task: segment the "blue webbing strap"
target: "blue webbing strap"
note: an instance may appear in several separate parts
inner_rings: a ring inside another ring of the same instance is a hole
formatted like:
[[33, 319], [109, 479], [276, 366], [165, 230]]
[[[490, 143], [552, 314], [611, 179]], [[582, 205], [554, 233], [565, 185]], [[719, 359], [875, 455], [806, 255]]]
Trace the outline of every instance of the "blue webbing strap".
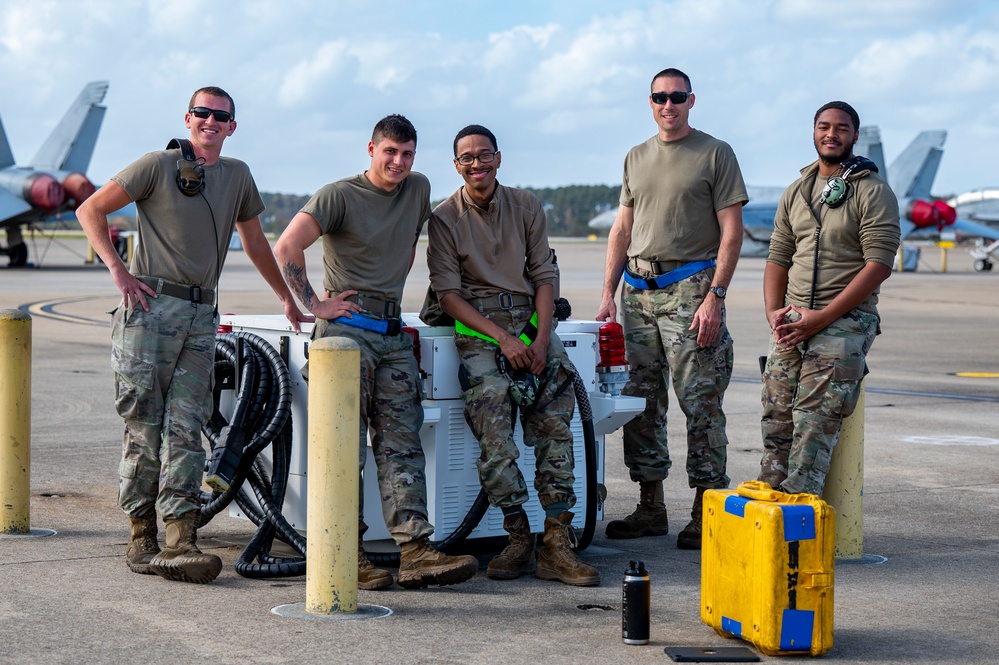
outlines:
[[645, 278], [634, 274], [626, 268], [624, 274], [625, 281], [634, 288], [644, 290], [651, 290], [660, 289], [678, 282], [715, 265], [715, 259], [710, 259], [688, 263], [660, 276], [653, 278]]
[[350, 319], [344, 315], [330, 321], [348, 326], [371, 331], [379, 333], [383, 335], [396, 335], [400, 333], [401, 329], [401, 324], [399, 319], [376, 319], [362, 315], [355, 312]]

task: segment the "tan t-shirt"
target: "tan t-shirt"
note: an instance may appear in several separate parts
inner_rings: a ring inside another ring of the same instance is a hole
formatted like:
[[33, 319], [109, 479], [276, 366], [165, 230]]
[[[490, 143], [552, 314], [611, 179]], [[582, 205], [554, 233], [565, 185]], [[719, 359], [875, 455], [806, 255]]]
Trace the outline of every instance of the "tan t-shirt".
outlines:
[[241, 161], [223, 156], [215, 165], [205, 167], [205, 187], [201, 194], [191, 197], [182, 193], [176, 184], [177, 162], [182, 157], [179, 149], [149, 152], [125, 168], [113, 178], [136, 204], [139, 239], [131, 268], [132, 274], [153, 276], [177, 283], [214, 289], [228, 250], [235, 223], [256, 218], [265, 208], [248, 167]]
[[634, 208], [634, 222], [628, 256], [653, 261], [675, 261], [688, 262], [716, 258], [721, 235], [715, 212], [738, 203], [745, 204], [749, 198], [735, 154], [728, 144], [698, 130], [692, 130], [689, 135], [676, 141], [664, 142], [657, 135], [632, 149], [625, 159], [623, 182], [620, 198], [620, 205]]
[[532, 296], [539, 285], [555, 283], [555, 272], [548, 241], [546, 219], [542, 205], [535, 195], [525, 190], [501, 186], [498, 182], [493, 197], [485, 209], [470, 200], [462, 187], [436, 208], [430, 222], [427, 258], [431, 284], [439, 298], [454, 292], [464, 299], [489, 296], [504, 292]]
[[[788, 269], [786, 303], [804, 307], [809, 307], [813, 272], [816, 228], [820, 220], [822, 228], [819, 244], [818, 270], [816, 277], [815, 308], [825, 307], [847, 286], [867, 262], [877, 262], [892, 267], [900, 241], [899, 212], [897, 198], [888, 185], [878, 174], [865, 170], [850, 175], [850, 197], [836, 208], [814, 203], [815, 190], [821, 190], [817, 161], [801, 170], [802, 176], [783, 193], [776, 212], [767, 260]], [[879, 288], [875, 290], [858, 308], [876, 314]]]
[[325, 274], [323, 287], [335, 294], [350, 288], [364, 294], [401, 302], [412, 250], [423, 227], [430, 215], [430, 183], [425, 176], [417, 172], [412, 173], [390, 193], [376, 187], [362, 174], [327, 184], [314, 195], [302, 210], [316, 219], [323, 233]]

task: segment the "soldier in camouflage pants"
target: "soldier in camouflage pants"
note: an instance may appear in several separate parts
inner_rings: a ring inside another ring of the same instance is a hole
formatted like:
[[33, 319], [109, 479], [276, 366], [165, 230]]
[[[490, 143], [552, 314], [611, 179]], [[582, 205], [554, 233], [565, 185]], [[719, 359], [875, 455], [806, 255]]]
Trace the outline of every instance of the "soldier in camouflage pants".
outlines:
[[[425, 460], [419, 433], [423, 424], [424, 413], [420, 398], [419, 374], [413, 351], [412, 339], [408, 334], [386, 335], [319, 319], [314, 330], [314, 338], [329, 337], [348, 337], [360, 346], [360, 450], [359, 465], [362, 472], [366, 461], [366, 442], [369, 431], [372, 450], [377, 468], [379, 490], [386, 527], [397, 543], [425, 539], [434, 532], [427, 519]], [[362, 536], [367, 527], [363, 521], [363, 502], [360, 512]]]
[[[759, 479], [788, 493], [808, 493], [821, 495], [843, 419], [852, 414], [859, 400], [861, 383], [867, 372], [865, 359], [877, 334], [878, 316], [867, 312], [852, 310], [801, 345], [791, 346], [779, 344], [772, 338], [764, 373], [762, 432], [765, 446]], [[788, 322], [800, 320], [800, 315], [792, 311], [787, 317]]]
[[[496, 344], [471, 336], [456, 335], [456, 344], [467, 384], [464, 393], [464, 412], [467, 423], [480, 444], [482, 453], [477, 463], [481, 483], [500, 508], [520, 506], [528, 500], [526, 484], [516, 460], [520, 455], [513, 436], [515, 410], [509, 394], [511, 380], [496, 365]], [[570, 382], [574, 371], [557, 336], [550, 336], [546, 366], [536, 403], [537, 410], [529, 406], [520, 411], [525, 445], [535, 448], [536, 466], [534, 485], [543, 508], [562, 502], [568, 511], [575, 504], [573, 462], [573, 444], [570, 425], [575, 403]], [[516, 336], [535, 312], [532, 306], [521, 306], [506, 310], [492, 310], [487, 317]]]
[[687, 418], [687, 455], [686, 468], [690, 486], [694, 488], [725, 488], [730, 481], [726, 473], [727, 447], [726, 422], [722, 407], [722, 400], [733, 370], [733, 343], [723, 320], [715, 346], [700, 347], [697, 343], [697, 330], [690, 330], [694, 313], [704, 299], [713, 277], [713, 269], [708, 269], [662, 289], [648, 291], [625, 286], [622, 310], [628, 360], [632, 368], [630, 379], [622, 393], [643, 398], [656, 408], [649, 408], [624, 426], [624, 452], [631, 479], [636, 482], [662, 481], [667, 475], [671, 465], [667, 441], [668, 385], [671, 381], [681, 409]]

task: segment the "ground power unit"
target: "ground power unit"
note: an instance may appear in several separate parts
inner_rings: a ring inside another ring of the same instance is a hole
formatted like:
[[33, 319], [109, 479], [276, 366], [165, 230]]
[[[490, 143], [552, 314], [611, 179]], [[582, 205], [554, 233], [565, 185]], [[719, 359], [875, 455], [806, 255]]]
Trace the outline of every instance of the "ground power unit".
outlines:
[[[426, 457], [428, 516], [436, 531], [430, 540], [443, 541], [461, 525], [481, 490], [475, 463], [480, 453], [478, 443], [465, 423], [458, 375], [459, 361], [452, 328], [424, 326], [416, 314], [403, 314], [403, 324], [418, 332], [420, 368], [425, 374], [424, 424], [420, 434]], [[220, 325], [234, 333], [244, 332], [259, 336], [280, 352], [290, 370], [292, 386], [292, 450], [287, 492], [281, 514], [298, 532], [305, 533], [307, 524], [308, 442], [308, 385], [300, 373], [308, 358], [312, 324], [303, 324], [301, 334], [296, 334], [282, 315], [223, 315]], [[604, 473], [604, 438], [645, 409], [644, 399], [619, 395], [626, 373], [621, 367], [601, 367], [598, 339], [601, 322], [569, 319], [558, 323], [557, 333], [584, 386], [592, 416], [596, 472], [598, 492], [602, 492]], [[596, 520], [602, 519], [602, 496], [590, 497], [585, 479], [584, 429], [578, 403], [571, 427], [574, 439], [576, 508], [573, 527], [582, 528], [587, 500], [597, 500]], [[377, 541], [390, 539], [382, 517], [375, 465], [369, 445], [363, 481], [365, 521], [369, 528], [364, 541]], [[521, 455], [519, 462], [531, 496], [525, 507], [534, 532], [543, 531], [544, 514], [533, 488], [535, 461], [533, 449], [524, 446], [519, 424], [515, 436]], [[467, 538], [504, 536], [502, 511], [491, 506]], [[230, 505], [230, 516], [246, 517], [235, 504]], [[220, 404], [233, 397], [223, 391]]]

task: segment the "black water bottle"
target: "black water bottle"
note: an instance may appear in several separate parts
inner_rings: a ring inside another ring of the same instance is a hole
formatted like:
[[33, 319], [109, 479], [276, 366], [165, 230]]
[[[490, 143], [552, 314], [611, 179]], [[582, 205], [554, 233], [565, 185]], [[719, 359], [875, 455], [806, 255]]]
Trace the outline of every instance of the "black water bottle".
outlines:
[[624, 576], [622, 594], [622, 636], [624, 644], [633, 645], [641, 645], [648, 644], [650, 635], [650, 617], [651, 585], [650, 578], [643, 561], [630, 561]]

